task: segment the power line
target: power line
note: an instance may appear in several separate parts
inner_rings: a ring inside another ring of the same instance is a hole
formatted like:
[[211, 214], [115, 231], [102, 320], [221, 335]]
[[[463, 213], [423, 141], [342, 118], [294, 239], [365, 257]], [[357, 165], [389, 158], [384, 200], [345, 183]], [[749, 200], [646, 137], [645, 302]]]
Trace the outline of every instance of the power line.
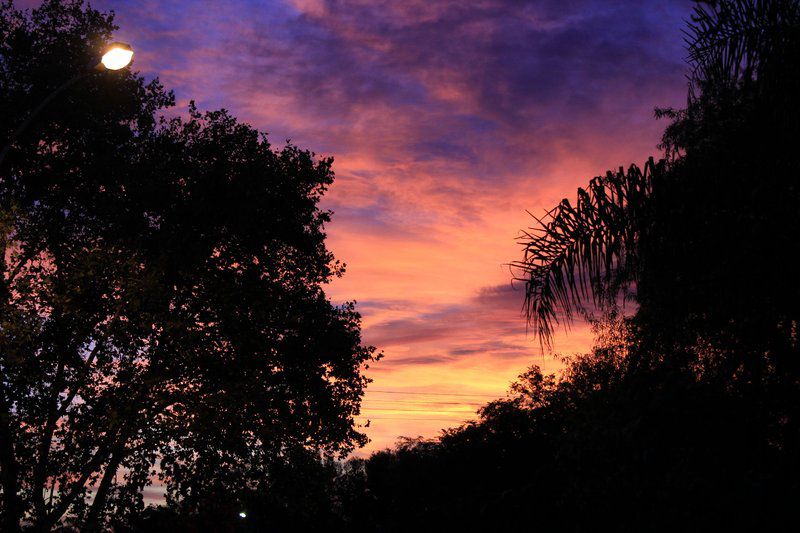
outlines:
[[397, 394], [418, 395], [447, 396], [470, 397], [481, 397], [497, 399], [500, 396], [491, 394], [478, 394], [456, 393], [447, 393], [427, 392], [407, 391], [387, 390], [367, 389], [367, 393]]
[[448, 413], [446, 412], [454, 413], [473, 414], [473, 411], [438, 410], [420, 409], [405, 409], [383, 408], [370, 408], [366, 407], [362, 409], [365, 411], [382, 411], [405, 412], [420, 412], [443, 413]]
[[364, 401], [362, 405], [376, 402], [385, 403], [404, 403], [414, 405], [449, 405], [472, 406], [482, 406], [484, 403], [476, 402], [459, 402], [455, 401], [451, 402], [443, 401], [426, 400], [404, 399], [370, 399]]
[[397, 420], [420, 421], [437, 421], [456, 422], [463, 423], [468, 421], [464, 419], [448, 418], [419, 418], [381, 417], [366, 417], [369, 421], [376, 420]]

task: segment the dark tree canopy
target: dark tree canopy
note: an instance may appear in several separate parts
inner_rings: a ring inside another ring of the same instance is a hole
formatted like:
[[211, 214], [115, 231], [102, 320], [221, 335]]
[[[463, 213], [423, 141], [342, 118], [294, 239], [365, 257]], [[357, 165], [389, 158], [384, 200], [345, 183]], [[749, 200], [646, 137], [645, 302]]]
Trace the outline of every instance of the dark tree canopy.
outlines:
[[[186, 118], [164, 118], [175, 98], [156, 80], [149, 82], [127, 70], [92, 74], [69, 88], [45, 110], [10, 147], [0, 170], [0, 452], [3, 530], [13, 531], [24, 521], [45, 531], [63, 519], [86, 530], [101, 527], [110, 513], [121, 523], [142, 509], [142, 489], [158, 476], [167, 486], [169, 502], [192, 512], [224, 493], [235, 503], [240, 494], [266, 483], [272, 470], [299, 453], [341, 455], [366, 441], [354, 423], [367, 379], [360, 372], [375, 357], [360, 339], [360, 318], [352, 304], [336, 307], [324, 296], [323, 285], [344, 272], [325, 245], [324, 226], [331, 218], [317, 203], [333, 180], [332, 162], [291, 145], [275, 150], [261, 133], [222, 111], [200, 113], [192, 104]], [[113, 17], [76, 2], [49, 1], [33, 11], [23, 13], [7, 2], [0, 9], [0, 133], [5, 141], [43, 98], [89, 65], [115, 31]]]

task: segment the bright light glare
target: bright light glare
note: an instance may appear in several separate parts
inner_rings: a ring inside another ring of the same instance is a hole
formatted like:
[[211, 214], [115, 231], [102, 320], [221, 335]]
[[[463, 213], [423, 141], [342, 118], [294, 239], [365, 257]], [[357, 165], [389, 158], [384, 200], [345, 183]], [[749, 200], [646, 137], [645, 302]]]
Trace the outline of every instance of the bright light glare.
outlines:
[[114, 44], [109, 49], [102, 57], [101, 62], [106, 69], [113, 70], [118, 70], [124, 68], [131, 62], [133, 55], [133, 51], [130, 46], [121, 44]]
[[246, 518], [247, 516], [248, 515], [244, 512], [240, 512], [239, 515], [240, 518]]

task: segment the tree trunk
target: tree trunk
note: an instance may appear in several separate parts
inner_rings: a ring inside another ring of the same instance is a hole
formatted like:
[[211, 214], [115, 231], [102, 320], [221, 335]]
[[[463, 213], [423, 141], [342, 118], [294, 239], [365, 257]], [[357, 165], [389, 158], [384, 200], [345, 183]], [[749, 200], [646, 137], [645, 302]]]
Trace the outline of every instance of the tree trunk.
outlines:
[[4, 512], [0, 524], [0, 529], [11, 533], [20, 531], [19, 523], [22, 511], [17, 493], [18, 487], [18, 469], [14, 451], [13, 436], [10, 426], [10, 412], [2, 382], [0, 384], [0, 474], [3, 490], [3, 502]]
[[110, 459], [96, 493], [83, 527], [82, 531], [85, 533], [93, 533], [98, 530], [99, 520], [106, 502], [109, 490], [124, 455], [124, 445], [118, 444], [112, 452]]

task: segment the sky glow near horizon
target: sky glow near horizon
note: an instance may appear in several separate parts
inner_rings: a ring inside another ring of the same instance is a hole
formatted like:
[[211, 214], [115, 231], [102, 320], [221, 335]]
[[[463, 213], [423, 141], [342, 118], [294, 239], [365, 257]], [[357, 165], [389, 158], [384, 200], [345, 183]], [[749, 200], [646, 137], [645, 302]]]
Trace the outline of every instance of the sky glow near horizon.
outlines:
[[[201, 109], [228, 108], [236, 117], [268, 132], [275, 147], [289, 137], [298, 146], [335, 158], [336, 181], [322, 204], [335, 212], [328, 231], [330, 249], [348, 265], [345, 277], [334, 282], [326, 291], [335, 303], [355, 299], [363, 316], [363, 338], [386, 355], [367, 372], [374, 380], [365, 397], [362, 420], [373, 420], [366, 432], [373, 441], [361, 454], [392, 445], [400, 435], [436, 437], [440, 429], [474, 417], [476, 405], [505, 394], [512, 380], [533, 363], [552, 371], [559, 366], [551, 355], [543, 355], [521, 316], [522, 291], [513, 289], [507, 264], [522, 257], [516, 236], [533, 222], [526, 210], [539, 214], [604, 170], [643, 163], [655, 148], [664, 125], [653, 118], [654, 106], [683, 106], [686, 86], [681, 29], [692, 8], [690, 1], [482, 0], [474, 2], [327, 0], [210, 1], [98, 0], [93, 7], [117, 12], [118, 40], [133, 44], [135, 69], [175, 90], [180, 112], [193, 98]], [[589, 349], [592, 336], [585, 325], [575, 324], [570, 334], [556, 337], [554, 353], [571, 354]]]

